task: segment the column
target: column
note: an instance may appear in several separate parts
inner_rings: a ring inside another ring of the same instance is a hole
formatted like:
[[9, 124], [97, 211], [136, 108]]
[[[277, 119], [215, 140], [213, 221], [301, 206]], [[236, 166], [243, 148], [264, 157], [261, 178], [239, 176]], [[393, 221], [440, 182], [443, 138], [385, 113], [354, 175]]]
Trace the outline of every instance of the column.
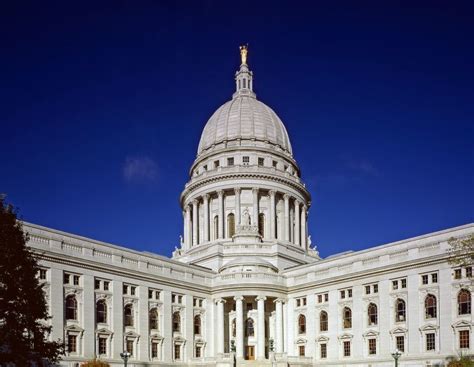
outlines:
[[218, 194], [218, 211], [219, 209], [218, 216], [218, 238], [223, 240], [224, 236], [224, 191], [219, 189]]
[[197, 199], [192, 200], [193, 210], [192, 229], [192, 245], [194, 246], [198, 245], [198, 232], [199, 228], [198, 221], [198, 203]]
[[288, 194], [283, 195], [284, 201], [284, 237], [285, 241], [290, 241], [290, 221], [289, 202], [289, 198], [290, 198]]
[[297, 200], [296, 199], [294, 203], [295, 219], [294, 242], [296, 245], [300, 245], [300, 202]]
[[183, 250], [187, 250], [186, 245], [187, 247], [187, 238], [186, 240], [187, 234], [187, 230], [186, 215], [186, 211], [184, 210], [182, 211], [183, 221], [183, 225], [182, 242], [181, 246]]
[[307, 241], [306, 224], [307, 220], [306, 219], [306, 212], [307, 208], [306, 205], [303, 205], [301, 209], [301, 247], [305, 250], [307, 250]]
[[224, 353], [224, 306], [225, 300], [221, 298], [216, 300], [217, 308], [217, 353]]
[[185, 207], [186, 213], [186, 222], [185, 226], [186, 226], [185, 238], [186, 250], [189, 250], [191, 247], [192, 240], [191, 235], [191, 213], [189, 205], [186, 205], [186, 209]]
[[243, 313], [243, 296], [235, 296], [234, 299], [236, 303], [236, 358], [244, 358], [244, 348], [243, 341], [244, 336]]
[[275, 197], [276, 193], [274, 190], [270, 190], [272, 191], [269, 191], [270, 199], [270, 238], [275, 240], [276, 236], [275, 229], [276, 229], [275, 220], [276, 220], [275, 205]]
[[276, 336], [276, 346], [275, 344], [276, 349], [276, 353], [283, 353], [283, 300], [281, 299], [277, 299], [273, 302], [275, 302], [276, 310], [276, 328], [275, 332]]
[[236, 226], [239, 226], [241, 223], [241, 215], [240, 196], [241, 190], [240, 188], [236, 188], [234, 189], [235, 193], [235, 212]]
[[210, 239], [209, 233], [210, 235], [209, 227], [210, 229], [209, 220], [209, 194], [205, 194], [203, 197], [204, 218], [204, 237], [203, 242], [208, 242]]
[[257, 359], [265, 359], [265, 306], [264, 308], [266, 297], [262, 296], [256, 297], [257, 303], [258, 318], [257, 333]]
[[259, 213], [258, 196], [259, 190], [258, 188], [254, 188], [252, 189], [253, 199], [253, 208], [252, 225], [257, 226], [258, 226], [258, 217]]

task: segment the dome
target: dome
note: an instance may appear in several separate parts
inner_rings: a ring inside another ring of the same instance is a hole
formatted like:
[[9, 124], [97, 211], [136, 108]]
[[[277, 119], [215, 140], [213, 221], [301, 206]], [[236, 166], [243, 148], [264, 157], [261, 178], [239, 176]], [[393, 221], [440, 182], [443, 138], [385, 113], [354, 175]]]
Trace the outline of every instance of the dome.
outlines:
[[198, 149], [198, 155], [209, 148], [225, 141], [230, 141], [239, 139], [244, 140], [255, 140], [269, 143], [279, 147], [284, 151], [292, 155], [292, 150], [288, 134], [281, 120], [271, 108], [256, 99], [253, 95], [237, 94], [233, 99], [219, 107], [211, 117], [204, 128], [200, 141]]

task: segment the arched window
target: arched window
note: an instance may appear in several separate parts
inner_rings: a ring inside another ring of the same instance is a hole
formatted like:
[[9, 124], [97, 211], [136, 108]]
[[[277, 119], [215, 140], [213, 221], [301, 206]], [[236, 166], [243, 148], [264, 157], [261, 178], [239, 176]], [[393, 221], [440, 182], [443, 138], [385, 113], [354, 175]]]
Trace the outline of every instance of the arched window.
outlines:
[[129, 304], [124, 307], [124, 325], [127, 326], [133, 326], [134, 322], [133, 315], [133, 308], [131, 304]]
[[152, 308], [149, 312], [149, 328], [152, 330], [158, 330], [159, 328], [159, 323], [158, 312], [156, 308]]
[[352, 312], [350, 308], [348, 307], [344, 307], [343, 312], [343, 328], [352, 328]]
[[218, 220], [218, 216], [215, 216], [213, 220], [214, 234], [214, 240], [218, 239], [219, 235]]
[[404, 322], [406, 319], [406, 305], [404, 300], [402, 299], [397, 299], [395, 305], [395, 314], [396, 312], [395, 322]]
[[232, 331], [232, 336], [235, 337], [236, 337], [236, 320], [235, 317], [232, 321], [232, 327], [231, 325]]
[[304, 315], [302, 314], [300, 314], [298, 318], [298, 334], [305, 334], [306, 332], [306, 319]]
[[107, 321], [107, 306], [106, 301], [102, 299], [102, 300], [97, 301], [96, 306], [96, 322], [99, 323], [106, 323]]
[[378, 321], [378, 318], [377, 305], [373, 303], [370, 303], [368, 307], [368, 325], [377, 325]]
[[233, 213], [229, 213], [227, 217], [227, 237], [230, 238], [235, 234], [235, 217]]
[[437, 311], [436, 298], [433, 294], [428, 294], [425, 299], [425, 318], [436, 318], [437, 316]]
[[248, 337], [253, 336], [254, 336], [254, 324], [253, 319], [249, 318], [246, 321], [245, 335]]
[[177, 311], [173, 313], [172, 318], [172, 331], [175, 332], [180, 332], [180, 329], [181, 319], [179, 311]]
[[320, 314], [320, 330], [321, 332], [326, 331], [328, 331], [328, 315], [326, 311], [321, 311]]
[[66, 305], [65, 303], [66, 309], [66, 320], [77, 320], [77, 303], [76, 299], [74, 295], [70, 295], [66, 297]]
[[471, 294], [468, 290], [464, 289], [462, 289], [458, 294], [458, 314], [461, 315], [471, 314]]
[[197, 335], [201, 335], [201, 317], [200, 315], [196, 315], [194, 318], [194, 334]]
[[265, 237], [265, 215], [262, 213], [260, 213], [258, 217], [258, 229], [259, 233], [262, 238]]

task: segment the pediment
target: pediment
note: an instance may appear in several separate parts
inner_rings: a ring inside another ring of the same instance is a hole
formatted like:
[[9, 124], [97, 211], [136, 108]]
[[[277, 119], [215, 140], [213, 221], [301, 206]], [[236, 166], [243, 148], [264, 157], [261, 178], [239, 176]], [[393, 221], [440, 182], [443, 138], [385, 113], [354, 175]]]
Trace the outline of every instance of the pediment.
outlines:
[[321, 336], [317, 338], [316, 337], [316, 341], [320, 343], [328, 342], [329, 341], [329, 337], [325, 336]]
[[79, 333], [84, 331], [84, 329], [77, 325], [70, 325], [65, 328], [66, 331], [71, 332], [79, 332]]
[[472, 326], [472, 323], [466, 320], [460, 320], [460, 321], [453, 323], [452, 326], [454, 328], [470, 327], [469, 328]]
[[430, 324], [426, 324], [419, 328], [419, 329], [421, 332], [430, 331], [435, 331], [439, 329], [439, 326], [435, 324], [429, 323]]
[[354, 338], [353, 337], [353, 335], [351, 334], [345, 333], [341, 335], [337, 338], [341, 340], [346, 340]]
[[389, 332], [392, 334], [406, 334], [408, 330], [406, 328], [402, 327], [397, 327], [393, 329]]
[[140, 336], [140, 335], [133, 331], [129, 331], [125, 333], [124, 336], [127, 337], [139, 338]]
[[296, 340], [296, 344], [305, 344], [307, 342], [306, 339], [300, 337]]
[[155, 341], [162, 341], [164, 339], [161, 335], [157, 333], [154, 333], [150, 335], [150, 339], [154, 340]]
[[105, 328], [101, 328], [96, 331], [96, 334], [100, 334], [113, 335], [113, 332]]
[[366, 332], [363, 335], [363, 337], [377, 337], [379, 334], [379, 332], [375, 330], [370, 330]]

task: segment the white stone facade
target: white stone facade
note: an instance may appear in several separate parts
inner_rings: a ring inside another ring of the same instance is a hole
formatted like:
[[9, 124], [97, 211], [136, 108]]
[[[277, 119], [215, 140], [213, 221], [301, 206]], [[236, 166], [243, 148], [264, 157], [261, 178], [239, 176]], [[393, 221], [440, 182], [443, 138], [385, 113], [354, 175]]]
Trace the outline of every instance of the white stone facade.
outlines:
[[184, 226], [181, 246], [170, 258], [132, 250], [27, 223], [23, 225], [30, 236], [29, 245], [40, 254], [42, 271], [39, 276], [44, 283], [53, 323], [53, 338], [67, 341], [69, 351], [61, 364], [72, 366], [96, 356], [114, 365], [122, 365], [120, 353], [128, 349], [132, 354], [129, 364], [137, 365], [177, 365], [230, 366], [242, 364], [289, 366], [325, 365], [388, 366], [393, 364], [392, 351], [403, 348], [400, 364], [404, 366], [424, 366], [444, 363], [448, 356], [472, 353], [472, 268], [453, 269], [447, 262], [448, 238], [474, 234], [474, 224], [467, 225], [365, 250], [322, 259], [311, 245], [306, 223], [312, 200], [302, 181], [285, 127], [274, 111], [257, 100], [253, 90], [252, 74], [244, 59], [236, 78], [236, 94], [211, 117], [202, 134], [197, 157], [190, 170], [190, 178], [181, 196]]

